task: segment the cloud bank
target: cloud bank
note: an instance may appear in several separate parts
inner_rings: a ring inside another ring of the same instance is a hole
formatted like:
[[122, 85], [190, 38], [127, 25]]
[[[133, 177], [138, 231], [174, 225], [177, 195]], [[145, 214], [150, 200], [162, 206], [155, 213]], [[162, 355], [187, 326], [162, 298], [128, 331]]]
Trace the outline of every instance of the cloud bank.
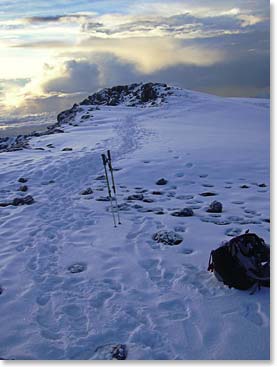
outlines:
[[[222, 1], [216, 0], [189, 0], [168, 2], [151, 0], [146, 2], [118, 1], [99, 1], [89, 2], [81, 0], [72, 4], [65, 0], [57, 0], [53, 6], [39, 0], [26, 3], [25, 17], [18, 15], [23, 2], [15, 1], [17, 8], [7, 1], [2, 4], [3, 11], [0, 15], [0, 50], [3, 56], [0, 74], [0, 102], [6, 111], [31, 112], [58, 111], [103, 87], [127, 83], [150, 80], [171, 83], [187, 88], [200, 90], [222, 95], [241, 96], [252, 96], [269, 94], [269, 5], [267, 1], [243, 0]], [[18, 83], [18, 79], [26, 81]]]

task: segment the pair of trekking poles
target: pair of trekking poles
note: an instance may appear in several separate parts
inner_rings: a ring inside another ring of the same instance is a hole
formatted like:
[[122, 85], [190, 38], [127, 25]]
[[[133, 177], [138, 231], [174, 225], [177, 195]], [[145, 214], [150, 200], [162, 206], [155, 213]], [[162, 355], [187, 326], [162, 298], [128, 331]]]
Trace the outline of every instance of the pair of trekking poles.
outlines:
[[[119, 208], [118, 204], [117, 197], [115, 182], [114, 178], [112, 162], [110, 150], [107, 150], [107, 155], [103, 154], [101, 155], [105, 172], [106, 183], [107, 185], [109, 198], [111, 207], [111, 211], [113, 218], [114, 227], [117, 227], [117, 221], [120, 225], [121, 224], [119, 212]], [[107, 165], [109, 170], [111, 178], [111, 183], [110, 185], [109, 175], [108, 177]], [[112, 195], [111, 186], [114, 194], [114, 199]], [[115, 201], [115, 207], [113, 204], [113, 200]], [[117, 220], [116, 219], [117, 216]]]

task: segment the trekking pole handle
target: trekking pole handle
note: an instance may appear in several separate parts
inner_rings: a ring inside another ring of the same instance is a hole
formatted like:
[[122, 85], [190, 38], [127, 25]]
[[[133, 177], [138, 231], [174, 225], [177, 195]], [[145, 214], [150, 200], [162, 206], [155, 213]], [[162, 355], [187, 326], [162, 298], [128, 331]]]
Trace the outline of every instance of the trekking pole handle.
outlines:
[[110, 150], [107, 150], [108, 161], [109, 160], [111, 163], [111, 155]]

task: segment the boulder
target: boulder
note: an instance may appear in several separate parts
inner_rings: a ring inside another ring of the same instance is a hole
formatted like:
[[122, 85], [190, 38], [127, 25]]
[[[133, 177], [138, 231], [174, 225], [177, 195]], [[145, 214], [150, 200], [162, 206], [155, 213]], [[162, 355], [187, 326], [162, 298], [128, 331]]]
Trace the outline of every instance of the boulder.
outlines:
[[166, 179], [163, 178], [159, 179], [156, 183], [156, 185], [166, 185], [168, 182]]
[[173, 231], [160, 230], [152, 236], [153, 240], [159, 243], [161, 243], [172, 246], [177, 245], [178, 245], [183, 241], [183, 237], [181, 236], [177, 233]]
[[215, 201], [212, 202], [207, 210], [207, 212], [214, 213], [221, 213], [223, 209], [223, 206], [221, 202], [215, 200]]

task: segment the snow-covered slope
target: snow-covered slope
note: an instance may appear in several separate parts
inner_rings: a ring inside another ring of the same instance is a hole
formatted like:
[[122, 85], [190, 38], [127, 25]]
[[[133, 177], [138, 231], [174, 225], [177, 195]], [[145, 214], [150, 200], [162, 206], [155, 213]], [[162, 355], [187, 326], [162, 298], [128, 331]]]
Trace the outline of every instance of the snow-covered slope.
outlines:
[[[16, 197], [31, 195], [36, 201], [30, 205], [0, 207], [0, 285], [2, 292], [0, 296], [0, 357], [10, 359], [109, 359], [119, 343], [127, 347], [128, 359], [268, 359], [270, 342], [269, 289], [262, 289], [253, 295], [223, 286], [206, 270], [210, 251], [234, 235], [249, 229], [269, 242], [269, 107], [268, 100], [222, 98], [165, 86], [153, 85], [157, 94], [146, 101], [141, 100], [142, 85], [136, 85], [139, 103], [129, 102], [134, 96], [124, 89], [112, 97], [106, 89], [104, 102], [95, 104], [96, 97], [90, 98], [59, 116], [59, 127], [65, 132], [29, 138], [29, 149], [0, 154], [0, 202], [8, 203]], [[104, 201], [107, 195], [101, 156], [108, 148], [112, 151], [122, 224], [114, 229], [108, 201]], [[182, 242], [174, 247], [155, 242], [152, 236], [161, 230], [173, 231], [182, 237]], [[223, 212], [219, 214], [207, 213], [207, 207], [215, 199], [223, 203]], [[170, 214], [184, 208], [191, 208], [195, 214], [190, 217], [177, 217]], [[155, 184], [160, 177], [169, 181], [163, 187]], [[92, 188], [93, 194], [80, 195], [88, 186]], [[17, 192], [20, 185], [28, 186], [27, 192]], [[134, 193], [142, 200], [127, 200]], [[82, 272], [74, 273], [76, 262]], [[23, 184], [17, 181], [22, 177], [29, 180]], [[208, 191], [216, 196], [201, 196]], [[106, 103], [116, 97], [116, 103]]]

